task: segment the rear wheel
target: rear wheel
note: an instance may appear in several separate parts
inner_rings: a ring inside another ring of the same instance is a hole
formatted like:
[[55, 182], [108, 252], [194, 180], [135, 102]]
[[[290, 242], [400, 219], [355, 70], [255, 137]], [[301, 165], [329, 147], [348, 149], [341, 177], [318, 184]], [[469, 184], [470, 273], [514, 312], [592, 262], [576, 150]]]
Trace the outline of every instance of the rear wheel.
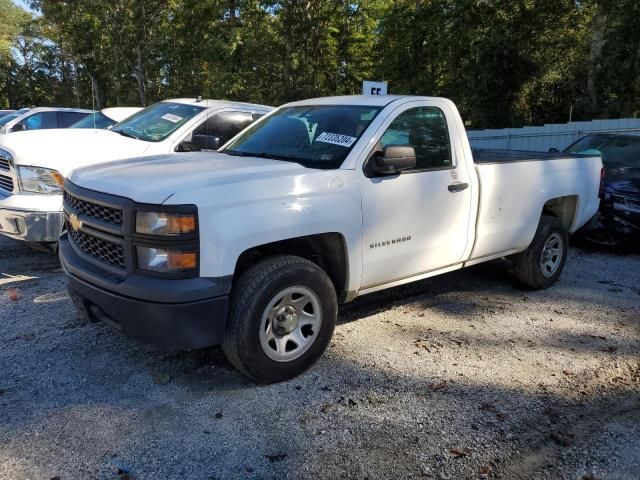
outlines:
[[534, 289], [542, 289], [550, 287], [558, 280], [564, 268], [568, 251], [568, 234], [560, 221], [555, 217], [543, 215], [540, 220], [535, 236], [530, 246], [523, 252], [515, 257], [515, 275], [524, 286]]
[[337, 301], [334, 287], [326, 273], [312, 262], [296, 256], [280, 256], [265, 260], [249, 269], [241, 278], [233, 290], [231, 310], [223, 344], [223, 349], [228, 359], [238, 370], [255, 380], [266, 383], [271, 383], [289, 379], [303, 372], [316, 362], [328, 345], [334, 330], [337, 313]]

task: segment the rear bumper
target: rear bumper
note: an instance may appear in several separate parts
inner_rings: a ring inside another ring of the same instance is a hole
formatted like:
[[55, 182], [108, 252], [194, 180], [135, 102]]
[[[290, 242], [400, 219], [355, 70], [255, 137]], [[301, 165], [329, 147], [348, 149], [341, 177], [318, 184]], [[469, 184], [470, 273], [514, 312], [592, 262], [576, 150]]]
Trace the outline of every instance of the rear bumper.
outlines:
[[12, 238], [19, 240], [31, 242], [57, 242], [62, 230], [63, 220], [63, 215], [61, 211], [51, 212], [28, 211], [13, 209], [0, 209], [0, 233]]
[[[103, 321], [128, 336], [141, 341], [178, 349], [191, 348], [201, 348], [221, 343], [225, 331], [229, 301], [228, 290], [222, 289], [222, 285], [208, 279], [198, 278], [186, 280], [147, 278], [141, 276], [129, 277], [124, 281], [98, 286], [98, 283], [106, 284], [108, 276], [96, 276], [97, 271], [78, 256], [64, 234], [60, 242], [60, 257], [70, 294], [78, 309], [92, 321]], [[123, 292], [136, 296], [127, 296]]]

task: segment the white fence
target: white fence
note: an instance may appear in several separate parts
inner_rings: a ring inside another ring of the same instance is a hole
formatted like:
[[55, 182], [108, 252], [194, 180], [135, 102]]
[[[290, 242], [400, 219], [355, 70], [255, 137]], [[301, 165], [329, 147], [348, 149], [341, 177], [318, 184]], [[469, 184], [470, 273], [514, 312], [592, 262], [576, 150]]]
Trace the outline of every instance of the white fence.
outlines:
[[479, 130], [472, 130], [467, 132], [470, 143], [475, 148], [538, 151], [545, 152], [552, 148], [561, 150], [588, 133], [612, 133], [634, 135], [640, 136], [640, 119], [599, 120], [574, 122], [564, 124], [549, 124], [542, 126], [518, 128]]

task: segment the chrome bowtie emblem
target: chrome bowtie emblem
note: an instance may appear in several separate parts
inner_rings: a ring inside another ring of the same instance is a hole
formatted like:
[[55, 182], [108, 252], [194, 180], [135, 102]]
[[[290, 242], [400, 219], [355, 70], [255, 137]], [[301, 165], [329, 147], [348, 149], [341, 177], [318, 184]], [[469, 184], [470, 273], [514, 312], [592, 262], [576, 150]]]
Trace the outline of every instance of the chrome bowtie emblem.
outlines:
[[82, 220], [80, 220], [76, 214], [70, 214], [69, 219], [70, 224], [71, 228], [75, 231], [77, 231], [81, 228], [83, 224]]

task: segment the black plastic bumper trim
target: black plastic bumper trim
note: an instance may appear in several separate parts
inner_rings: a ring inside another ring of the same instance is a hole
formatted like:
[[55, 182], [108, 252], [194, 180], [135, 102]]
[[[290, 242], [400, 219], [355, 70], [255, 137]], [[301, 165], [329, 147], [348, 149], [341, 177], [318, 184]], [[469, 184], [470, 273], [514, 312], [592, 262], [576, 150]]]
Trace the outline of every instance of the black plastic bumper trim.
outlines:
[[[204, 299], [199, 301], [174, 304], [150, 302], [125, 297], [104, 290], [79, 279], [65, 269], [65, 274], [69, 292], [78, 309], [92, 321], [100, 321], [114, 327], [130, 337], [146, 343], [151, 343], [177, 349], [192, 348], [203, 348], [221, 343], [225, 332], [229, 301], [228, 296]], [[167, 289], [172, 288], [168, 284]]]

